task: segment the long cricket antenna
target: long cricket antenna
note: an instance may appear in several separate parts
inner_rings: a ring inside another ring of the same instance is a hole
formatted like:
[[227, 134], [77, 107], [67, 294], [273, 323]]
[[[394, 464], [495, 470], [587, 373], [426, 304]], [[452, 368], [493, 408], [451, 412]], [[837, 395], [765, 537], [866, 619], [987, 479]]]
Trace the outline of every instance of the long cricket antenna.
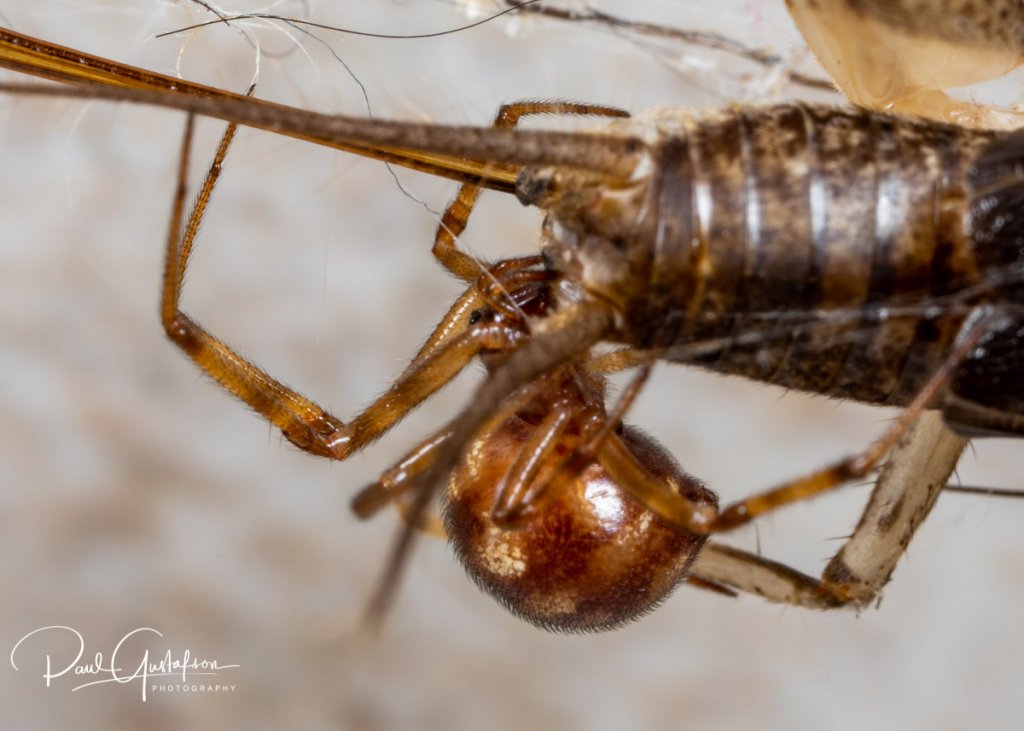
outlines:
[[319, 113], [245, 96], [111, 61], [0, 28], [0, 67], [74, 85], [67, 87], [27, 84], [0, 83], [0, 92], [25, 95], [73, 97], [133, 102], [176, 109], [270, 131], [487, 188], [512, 192], [521, 169], [528, 165], [550, 165], [590, 171], [626, 180], [632, 175], [647, 149], [639, 138], [616, 135], [582, 135], [572, 132], [507, 129], [388, 121]]

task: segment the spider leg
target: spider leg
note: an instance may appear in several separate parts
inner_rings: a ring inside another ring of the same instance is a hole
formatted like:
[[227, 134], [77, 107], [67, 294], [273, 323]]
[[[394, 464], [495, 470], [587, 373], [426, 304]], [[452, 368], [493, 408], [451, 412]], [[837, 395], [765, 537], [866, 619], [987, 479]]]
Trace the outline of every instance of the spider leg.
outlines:
[[391, 387], [353, 420], [345, 423], [306, 397], [269, 375], [200, 325], [179, 308], [183, 283], [201, 222], [237, 126], [229, 124], [191, 210], [185, 219], [186, 176], [191, 149], [193, 124], [190, 117], [184, 136], [177, 176], [178, 180], [167, 241], [161, 303], [161, 320], [167, 336], [205, 373], [283, 432], [284, 436], [297, 447], [314, 455], [341, 460], [378, 438], [412, 409], [458, 374], [482, 349], [508, 347], [509, 332], [497, 323], [461, 328], [454, 326], [474, 307], [479, 296], [473, 292], [461, 299], [442, 321], [428, 345]]

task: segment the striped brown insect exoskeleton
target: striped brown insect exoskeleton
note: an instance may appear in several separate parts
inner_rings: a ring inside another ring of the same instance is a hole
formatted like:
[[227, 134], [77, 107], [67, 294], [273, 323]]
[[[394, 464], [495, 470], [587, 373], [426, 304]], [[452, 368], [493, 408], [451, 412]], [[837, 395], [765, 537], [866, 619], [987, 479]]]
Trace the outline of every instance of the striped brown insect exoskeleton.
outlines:
[[[659, 519], [683, 537], [673, 562], [685, 569], [705, 536], [737, 527], [785, 504], [818, 495], [873, 472], [926, 408], [938, 408], [948, 423], [966, 433], [1018, 434], [1024, 427], [1014, 351], [1020, 318], [1019, 254], [1011, 211], [1020, 187], [1016, 171], [1022, 143], [1018, 137], [866, 112], [797, 105], [728, 110], [700, 117], [665, 109], [585, 134], [511, 129], [512, 120], [490, 128], [452, 127], [319, 115], [196, 86], [6, 34], [5, 65], [59, 79], [130, 80], [134, 89], [69, 88], [59, 94], [148, 102], [281, 132], [461, 179], [469, 185], [449, 213], [448, 228], [463, 227], [480, 185], [507, 191], [545, 211], [543, 258], [481, 269], [439, 233], [434, 252], [449, 270], [469, 282], [474, 317], [455, 308], [387, 394], [353, 420], [345, 423], [256, 368], [177, 309], [195, 226], [178, 239], [184, 196], [178, 193], [169, 241], [162, 311], [166, 332], [201, 368], [271, 422], [299, 449], [342, 460], [376, 438], [477, 356], [499, 355], [472, 402], [455, 420], [411, 455], [415, 469], [400, 466], [359, 496], [359, 507], [401, 493], [409, 526], [420, 526], [426, 508], [443, 483], [451, 485], [450, 503], [475, 482], [497, 493], [481, 510], [499, 532], [529, 520], [569, 492], [595, 492], [585, 470], [599, 463], [609, 482], [643, 506], [641, 521]], [[667, 360], [846, 399], [905, 406], [902, 415], [864, 452], [720, 509], [704, 489], [664, 463], [657, 445], [620, 432], [619, 419], [654, 360]], [[818, 581], [737, 550], [710, 548], [692, 570], [697, 579], [815, 608], [864, 603], [880, 588], [916, 526], [915, 507], [901, 504], [851, 536], [862, 564], [846, 559]], [[517, 602], [524, 595], [502, 587], [505, 601], [544, 626], [589, 630], [619, 624], [646, 606], [610, 613], [609, 600], [577, 624], [586, 596], [557, 596], [541, 618]], [[475, 566], [477, 581], [495, 587], [486, 574], [531, 576], [527, 562], [503, 540]], [[640, 366], [640, 375], [609, 416], [593, 377], [626, 366]], [[519, 298], [532, 299], [535, 282], [542, 283], [542, 308], [489, 341], [487, 325]], [[405, 531], [375, 607], [385, 604], [413, 534]], [[485, 458], [511, 452], [510, 466], [482, 476], [471, 469], [475, 453]], [[7, 86], [7, 92], [54, 94], [53, 88]], [[449, 529], [471, 524], [450, 506]], [[520, 426], [511, 449], [503, 446], [514, 418]], [[509, 297], [487, 296], [483, 275]], [[600, 343], [618, 347], [604, 356], [591, 352]], [[200, 194], [200, 216], [213, 183]], [[882, 521], [898, 528], [876, 531]]]
[[[1024, 121], [1014, 109], [952, 99], [944, 88], [989, 80], [1016, 68], [1022, 61], [1022, 46], [1012, 29], [1021, 23], [1021, 10], [1011, 4], [915, 3], [891, 2], [882, 3], [833, 0], [812, 3], [790, 0], [786, 5], [824, 67], [851, 101], [868, 108], [911, 114], [974, 128], [1013, 129]], [[868, 534], [877, 533], [865, 543], [889, 543], [902, 548], [933, 506], [968, 442], [948, 429], [938, 412], [924, 412], [893, 453], [878, 479], [857, 533], [836, 556], [825, 573], [851, 580], [852, 594], [865, 600], [876, 595], [895, 565], [873, 572], [875, 580], [858, 582], [859, 569], [873, 552], [861, 544]], [[782, 69], [799, 83], [813, 87], [815, 79], [786, 68], [784, 59], [772, 50], [722, 42], [715, 34], [633, 21], [598, 10], [568, 10], [553, 6], [525, 7], [524, 12], [610, 28], [617, 32], [704, 46], [739, 55], [756, 63]], [[891, 506], [901, 506], [901, 516], [892, 515]]]

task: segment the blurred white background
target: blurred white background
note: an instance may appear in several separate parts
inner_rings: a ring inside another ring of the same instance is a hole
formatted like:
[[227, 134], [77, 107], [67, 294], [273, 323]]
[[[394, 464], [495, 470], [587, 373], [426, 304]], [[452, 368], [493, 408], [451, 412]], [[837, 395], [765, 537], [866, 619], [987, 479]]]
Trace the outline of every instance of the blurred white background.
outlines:
[[[456, 412], [474, 385], [471, 377], [438, 396], [380, 444], [342, 465], [304, 456], [198, 373], [162, 336], [156, 314], [161, 259], [183, 117], [176, 113], [96, 103], [0, 99], [0, 602], [0, 649], [8, 653], [21, 636], [43, 625], [71, 625], [86, 637], [88, 659], [137, 627], [157, 627], [172, 650], [241, 665], [222, 674], [233, 693], [153, 693], [142, 703], [139, 685], [83, 688], [67, 676], [43, 687], [43, 654], [68, 650], [58, 642], [27, 643], [21, 672], [0, 667], [0, 718], [12, 728], [219, 727], [454, 728], [1014, 728], [1020, 715], [1024, 549], [1020, 535], [1024, 503], [945, 495], [900, 565], [877, 612], [821, 614], [683, 589], [655, 614], [613, 634], [579, 637], [552, 636], [515, 620], [475, 589], [440, 541], [420, 540], [394, 611], [376, 640], [356, 628], [399, 524], [390, 512], [364, 525], [348, 513], [348, 499], [419, 437]], [[202, 232], [186, 288], [185, 309], [271, 372], [348, 418], [390, 382], [459, 289], [428, 254], [435, 220], [404, 194], [383, 165], [253, 131], [241, 132]], [[774, 74], [723, 56], [662, 42], [655, 48], [591, 27], [512, 17], [463, 33], [419, 41], [386, 41], [319, 32], [296, 47], [280, 31], [257, 31], [264, 48], [258, 95], [320, 110], [366, 114], [360, 81], [376, 116], [487, 124], [500, 102], [526, 98], [572, 98], [639, 109], [656, 103], [700, 107], [752, 99], [769, 101], [802, 93]], [[857, 449], [880, 432], [893, 413], [831, 402], [664, 366], [629, 418], [662, 439], [686, 468], [728, 499], [743, 495]], [[253, 73], [254, 52], [233, 30], [218, 26], [187, 37], [153, 36], [209, 17], [191, 3], [5, 2], [0, 22], [22, 32], [155, 70], [242, 91]], [[786, 510], [727, 540], [816, 574], [855, 523], [868, 489], [856, 488]], [[607, 8], [689, 29], [713, 30], [784, 55], [813, 73], [780, 1], [644, 2]], [[274, 11], [368, 31], [413, 34], [466, 23], [465, 9], [434, 0], [276, 4]], [[508, 197], [487, 193], [464, 244], [492, 258], [535, 250], [539, 216]], [[960, 472], [964, 482], [1023, 487], [1020, 444], [990, 442], [965, 455]], [[455, 189], [451, 183], [399, 171], [402, 183], [438, 211]], [[202, 123], [192, 180], [208, 163], [222, 125]], [[225, 10], [263, 10], [250, 2], [231, 0]]]

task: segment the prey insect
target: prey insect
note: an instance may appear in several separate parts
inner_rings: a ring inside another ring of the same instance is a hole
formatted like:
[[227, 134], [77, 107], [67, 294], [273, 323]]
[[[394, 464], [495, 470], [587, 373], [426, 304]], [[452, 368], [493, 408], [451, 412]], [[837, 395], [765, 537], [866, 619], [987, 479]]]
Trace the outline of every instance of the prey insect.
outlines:
[[[520, 415], [508, 401], [573, 367], [588, 374], [608, 368], [588, 361], [590, 349], [602, 341], [624, 346], [606, 361], [618, 367], [664, 358], [846, 398], [907, 405], [907, 413], [866, 453], [720, 511], [708, 502], [668, 490], [647, 457], [623, 462], [618, 482], [648, 510], [687, 534], [700, 536], [734, 527], [783, 504], [831, 489], [848, 478], [869, 474], [925, 407], [938, 406], [958, 428], [1020, 431], [1018, 401], [1001, 401], [985, 387], [1011, 356], [1016, 255], [983, 214], [1002, 207], [1015, 192], [1011, 161], [1015, 138], [864, 113], [845, 113], [804, 106], [726, 112], [701, 120], [670, 113], [611, 124], [605, 133], [586, 135], [377, 123], [304, 114], [223, 94], [195, 98], [100, 89], [81, 94], [152, 101], [337, 144], [501, 189], [514, 187], [521, 200], [545, 208], [546, 268], [530, 268], [555, 294], [556, 307], [530, 325], [529, 335], [511, 346], [469, 408], [446, 429], [430, 460], [408, 485], [410, 522], [415, 526], [438, 485], [458, 467], [466, 451], [493, 432], [495, 413]], [[244, 363], [222, 370], [242, 377], [220, 379], [307, 451], [341, 459], [383, 431], [396, 416], [394, 402], [410, 408], [426, 395], [412, 376], [456, 371], [477, 353], [445, 347], [414, 363], [376, 413], [345, 424]], [[570, 463], [605, 455], [620, 415], [618, 407], [591, 439], [568, 450]], [[827, 579], [799, 596], [817, 607], [843, 604], [849, 584]], [[512, 466], [524, 489], [550, 493], [558, 487], [557, 476], [534, 486], [529, 469]], [[878, 274], [845, 225], [857, 221], [873, 247]], [[784, 570], [738, 558], [745, 572], [786, 579]], [[768, 594], [759, 579], [742, 583], [738, 569], [724, 583]], [[221, 364], [233, 361], [230, 350], [214, 348], [203, 355]], [[879, 211], [877, 191], [901, 192]], [[707, 572], [737, 558], [726, 550]], [[447, 250], [451, 270], [458, 271], [462, 256]], [[923, 180], [910, 178], [911, 161], [926, 172]], [[782, 252], [783, 233], [801, 245]], [[873, 213], [874, 230], [864, 230], [864, 211]], [[998, 360], [980, 352], [979, 345], [998, 349]], [[774, 335], [763, 324], [787, 321]], [[576, 391], [569, 399], [585, 403], [586, 392]], [[182, 333], [188, 351], [198, 339]], [[391, 567], [396, 570], [410, 532]], [[855, 161], [861, 177], [846, 174]], [[458, 169], [449, 159], [468, 158]]]
[[[949, 87], [990, 80], [1016, 68], [1024, 59], [1024, 47], [1010, 30], [1024, 21], [1018, 7], [1006, 3], [964, 4], [959, 3], [857, 2], [842, 0], [809, 3], [802, 0], [787, 0], [786, 6], [821, 63], [847, 98], [866, 108], [910, 114], [975, 128], [1014, 129], [1024, 121], [1016, 108], [958, 100], [945, 93]], [[937, 487], [948, 480], [967, 442], [949, 430], [936, 412], [926, 412], [890, 457], [890, 464], [880, 475], [861, 524], [866, 526], [885, 512], [882, 506], [900, 504], [904, 518], [916, 526], [925, 518], [939, 493]], [[770, 68], [784, 62], [772, 49], [738, 45], [729, 38], [724, 42], [715, 34], [633, 20], [593, 8], [581, 9], [549, 4], [522, 7], [522, 12], [570, 22], [603, 27], [618, 35], [649, 41], [695, 44], [734, 53]], [[848, 573], [848, 562], [862, 560], [868, 555], [853, 540], [835, 558], [826, 573]], [[1019, 492], [949, 485], [947, 490], [1019, 497]], [[853, 593], [865, 599], [876, 595], [882, 585], [864, 581]], [[784, 65], [789, 79], [815, 87], [815, 81]], [[680, 49], [671, 47], [658, 52], [671, 63]], [[914, 494], [922, 499], [919, 505], [908, 511], [908, 497]]]

